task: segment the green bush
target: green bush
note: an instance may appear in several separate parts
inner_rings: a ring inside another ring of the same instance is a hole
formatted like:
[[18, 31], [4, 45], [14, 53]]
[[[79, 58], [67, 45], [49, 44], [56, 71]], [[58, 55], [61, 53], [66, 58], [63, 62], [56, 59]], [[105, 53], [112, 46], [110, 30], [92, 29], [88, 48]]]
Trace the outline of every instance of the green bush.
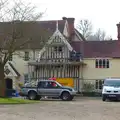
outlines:
[[103, 95], [101, 93], [95, 92], [82, 92], [82, 95], [88, 97], [101, 97]]
[[94, 84], [90, 83], [91, 82], [87, 82], [83, 84], [83, 93], [82, 91], [83, 96], [94, 97], [101, 96], [101, 93], [97, 92], [95, 92], [95, 89]]
[[88, 82], [87, 84], [87, 82], [83, 84], [83, 91], [86, 92], [90, 92], [94, 91], [94, 85], [93, 84]]

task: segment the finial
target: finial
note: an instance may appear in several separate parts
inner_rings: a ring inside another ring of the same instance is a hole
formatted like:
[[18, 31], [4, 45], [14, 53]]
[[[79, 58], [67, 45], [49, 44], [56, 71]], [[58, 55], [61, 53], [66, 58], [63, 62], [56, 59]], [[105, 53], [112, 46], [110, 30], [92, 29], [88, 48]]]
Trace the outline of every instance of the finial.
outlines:
[[56, 21], [56, 30], [58, 30], [58, 21]]

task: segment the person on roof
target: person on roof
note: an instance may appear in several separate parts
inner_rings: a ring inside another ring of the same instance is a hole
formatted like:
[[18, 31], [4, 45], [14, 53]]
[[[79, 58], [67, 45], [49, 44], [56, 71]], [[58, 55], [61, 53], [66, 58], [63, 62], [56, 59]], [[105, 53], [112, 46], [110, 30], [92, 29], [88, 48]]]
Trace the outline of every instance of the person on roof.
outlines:
[[[56, 78], [54, 76], [51, 78], [48, 79], [50, 80], [52, 80], [56, 81]], [[55, 87], [56, 85], [56, 83], [52, 83], [52, 86]]]
[[56, 77], [53, 76], [52, 78], [49, 78], [49, 80], [56, 80]]

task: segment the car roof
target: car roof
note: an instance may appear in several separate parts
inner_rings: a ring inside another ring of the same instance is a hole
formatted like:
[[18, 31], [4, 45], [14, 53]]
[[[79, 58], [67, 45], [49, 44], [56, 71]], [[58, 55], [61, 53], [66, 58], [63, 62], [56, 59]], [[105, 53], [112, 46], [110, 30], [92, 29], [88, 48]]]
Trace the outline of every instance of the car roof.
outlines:
[[108, 79], [104, 79], [107, 80], [120, 80], [120, 78], [106, 78]]
[[40, 80], [37, 82], [44, 81], [55, 81], [53, 80]]

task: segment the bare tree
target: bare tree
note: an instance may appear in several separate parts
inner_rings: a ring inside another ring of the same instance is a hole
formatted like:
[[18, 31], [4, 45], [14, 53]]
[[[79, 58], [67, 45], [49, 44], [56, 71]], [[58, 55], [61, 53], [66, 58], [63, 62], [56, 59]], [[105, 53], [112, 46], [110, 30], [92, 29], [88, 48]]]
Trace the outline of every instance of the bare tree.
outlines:
[[94, 35], [98, 41], [102, 41], [105, 40], [106, 36], [106, 35], [105, 31], [104, 31], [99, 28]]
[[106, 36], [105, 40], [108, 41], [112, 41], [113, 40], [111, 36]]
[[[4, 66], [7, 62], [12, 54], [14, 54], [18, 49], [22, 49], [22, 47], [30, 42], [31, 42], [31, 38], [25, 39], [25, 40], [21, 42], [21, 38], [23, 37], [22, 29], [21, 25], [22, 26], [23, 21], [33, 21], [37, 20], [41, 18], [43, 14], [42, 12], [38, 13], [36, 13], [36, 7], [29, 3], [28, 4], [24, 4], [24, 2], [20, 0], [19, 1], [13, 0], [12, 2], [12, 6], [10, 5], [11, 1], [7, 0], [0, 0], [0, 26], [4, 25], [5, 22], [6, 26], [2, 27], [5, 28], [7, 25], [7, 29], [3, 30], [0, 30], [0, 96], [5, 96], [5, 92], [6, 88], [4, 76]], [[9, 26], [11, 27], [8, 27]]]
[[89, 36], [87, 40], [90, 41], [99, 41], [112, 40], [112, 37], [111, 36], [107, 36], [105, 31], [100, 29], [100, 27], [95, 33]]
[[89, 20], [85, 19], [82, 20], [81, 19], [78, 25], [78, 29], [85, 39], [87, 39], [92, 33], [92, 24]]

